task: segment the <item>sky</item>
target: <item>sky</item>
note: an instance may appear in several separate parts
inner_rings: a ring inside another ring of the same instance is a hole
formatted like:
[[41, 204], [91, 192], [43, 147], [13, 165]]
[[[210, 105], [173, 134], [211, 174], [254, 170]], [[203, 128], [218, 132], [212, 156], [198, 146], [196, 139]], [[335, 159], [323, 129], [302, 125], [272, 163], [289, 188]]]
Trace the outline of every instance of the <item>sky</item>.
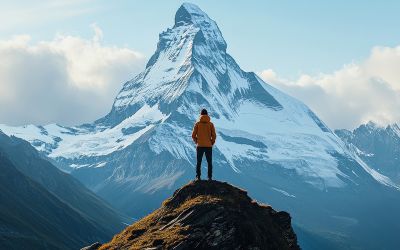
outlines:
[[[400, 1], [381, 1], [318, 1], [314, 0], [302, 1], [260, 1], [200, 0], [191, 2], [200, 6], [218, 25], [228, 45], [228, 51], [244, 70], [257, 72], [265, 81], [299, 99], [308, 105], [332, 128], [353, 128], [372, 119], [382, 125], [400, 121], [400, 31]], [[116, 95], [122, 84], [144, 69], [145, 63], [155, 50], [159, 33], [172, 26], [175, 12], [184, 1], [170, 0], [129, 0], [112, 1], [78, 0], [6, 1], [0, 0], [0, 110], [0, 122], [12, 125], [58, 123], [66, 125], [74, 125], [95, 120], [108, 112]]]

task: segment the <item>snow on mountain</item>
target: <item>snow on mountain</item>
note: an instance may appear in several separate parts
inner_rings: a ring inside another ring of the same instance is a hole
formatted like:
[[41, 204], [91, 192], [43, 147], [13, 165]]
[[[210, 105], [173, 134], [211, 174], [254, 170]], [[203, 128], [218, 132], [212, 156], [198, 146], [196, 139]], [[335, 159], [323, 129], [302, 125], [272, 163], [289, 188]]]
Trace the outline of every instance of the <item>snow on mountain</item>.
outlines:
[[[175, 189], [195, 176], [195, 146], [191, 140], [191, 131], [201, 109], [207, 108], [216, 127], [218, 137], [213, 151], [214, 163], [214, 175], [217, 179], [226, 180], [245, 188], [257, 199], [270, 202], [279, 208], [290, 211], [296, 223], [310, 231], [337, 233], [335, 240], [348, 234], [353, 236], [351, 242], [357, 242], [357, 237], [364, 237], [367, 233], [360, 229], [367, 225], [376, 235], [383, 230], [380, 225], [371, 220], [377, 218], [367, 213], [354, 214], [355, 209], [360, 209], [367, 203], [394, 207], [391, 212], [400, 209], [397, 186], [381, 171], [371, 168], [353, 146], [344, 142], [325, 125], [306, 105], [265, 83], [255, 73], [243, 71], [226, 51], [227, 45], [216, 23], [195, 5], [185, 3], [177, 10], [174, 26], [161, 33], [155, 53], [149, 60], [144, 71], [126, 83], [118, 94], [109, 114], [92, 123], [73, 127], [66, 127], [55, 124], [40, 126], [29, 125], [18, 127], [0, 125], [0, 129], [6, 134], [25, 139], [62, 169], [72, 174], [88, 187], [115, 206], [133, 217], [141, 216], [156, 208]], [[347, 226], [346, 221], [357, 221], [351, 229]], [[392, 221], [396, 215], [392, 218], [381, 218], [381, 221]], [[380, 211], [381, 207], [375, 207], [372, 211]], [[382, 217], [389, 214], [381, 210]], [[390, 246], [390, 240], [386, 240], [385, 245]], [[308, 237], [300, 235], [301, 241]], [[347, 204], [345, 209], [340, 204]]]
[[[81, 164], [81, 158], [105, 156], [125, 149], [141, 137], [146, 137], [151, 150], [156, 158], [163, 152], [169, 152], [174, 158], [185, 160], [189, 166], [193, 165], [194, 148], [190, 136], [191, 129], [201, 107], [208, 108], [218, 131], [218, 139], [215, 147], [235, 173], [243, 173], [242, 161], [263, 161], [294, 170], [308, 182], [319, 188], [328, 187], [340, 187], [345, 185], [344, 179], [352, 178], [340, 170], [334, 153], [353, 158], [352, 154], [346, 148], [342, 141], [304, 104], [265, 83], [253, 73], [242, 71], [231, 56], [226, 53], [227, 45], [215, 22], [196, 6], [191, 4], [183, 4], [177, 11], [173, 28], [161, 33], [156, 52], [150, 59], [144, 71], [123, 86], [116, 98], [110, 113], [90, 126], [64, 127], [58, 125], [10, 127], [1, 124], [0, 128], [3, 132], [23, 138], [53, 159], [67, 161], [70, 168], [105, 166], [103, 157], [98, 163], [94, 160]], [[375, 172], [375, 179], [386, 185], [391, 183]], [[356, 158], [367, 172], [371, 172], [369, 167]]]
[[19, 127], [13, 127], [1, 126], [1, 130], [6, 134], [13, 135], [24, 139], [30, 142], [40, 151], [46, 154], [51, 158], [62, 157], [72, 159], [78, 159], [83, 156], [93, 156], [106, 155], [118, 150], [124, 149], [147, 131], [152, 128], [158, 123], [166, 119], [166, 115], [161, 113], [155, 106], [151, 107], [147, 105], [143, 105], [136, 113], [126, 119], [115, 127], [103, 127], [99, 126], [94, 129], [88, 129], [81, 127], [65, 127], [55, 124], [51, 124], [44, 126], [38, 126], [30, 125]]
[[356, 155], [373, 168], [373, 171], [389, 177], [391, 182], [400, 185], [400, 130], [398, 124], [393, 124], [385, 126], [381, 126], [373, 122], [369, 122], [366, 124], [361, 125], [352, 131], [346, 130], [336, 130], [335, 133], [340, 137], [352, 148]]

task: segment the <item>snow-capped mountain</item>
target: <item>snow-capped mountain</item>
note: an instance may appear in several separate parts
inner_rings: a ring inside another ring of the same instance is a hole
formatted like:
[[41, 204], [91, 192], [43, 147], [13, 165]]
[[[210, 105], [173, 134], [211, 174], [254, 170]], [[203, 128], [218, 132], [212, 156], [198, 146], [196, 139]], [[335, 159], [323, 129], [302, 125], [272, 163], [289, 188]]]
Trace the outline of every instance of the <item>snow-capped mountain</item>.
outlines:
[[[190, 138], [191, 130], [201, 108], [205, 107], [209, 110], [217, 128], [219, 137], [215, 148], [221, 155], [221, 160], [235, 172], [240, 174], [244, 169], [243, 162], [261, 160], [293, 169], [306, 180], [319, 188], [328, 187], [339, 187], [345, 184], [340, 177], [352, 179], [339, 170], [334, 152], [347, 157], [352, 157], [343, 144], [309, 108], [302, 103], [265, 83], [253, 73], [243, 72], [226, 50], [227, 46], [215, 22], [196, 6], [185, 3], [176, 13], [174, 27], [160, 34], [160, 40], [155, 53], [150, 59], [145, 70], [133, 79], [125, 84], [116, 98], [110, 113], [90, 126], [81, 126], [69, 128], [53, 124], [41, 127], [31, 125], [22, 127], [0, 127], [6, 133], [18, 136], [29, 141], [39, 150], [45, 153], [51, 158], [67, 163], [69, 169], [106, 167], [109, 162], [96, 160], [113, 153], [124, 150], [129, 146], [146, 138], [146, 144], [156, 158], [163, 152], [192, 165], [195, 148]], [[368, 169], [380, 182], [386, 178]]]
[[359, 157], [378, 172], [389, 177], [392, 181], [398, 185], [400, 185], [400, 128], [398, 124], [394, 124], [385, 126], [380, 126], [373, 122], [369, 122], [360, 126], [352, 131], [346, 130], [336, 130], [335, 133], [355, 149]]
[[[74, 127], [65, 127], [54, 124], [43, 126], [28, 125], [20, 127], [0, 126], [4, 133], [25, 139], [57, 163], [60, 168], [72, 174], [116, 207], [133, 216], [140, 216], [157, 207], [175, 189], [194, 177], [195, 146], [191, 140], [191, 131], [201, 109], [207, 108], [217, 129], [217, 140], [214, 150], [215, 178], [225, 180], [247, 188], [254, 197], [290, 212], [302, 233], [297, 232], [303, 244], [316, 235], [348, 243], [347, 235], [352, 234], [356, 246], [370, 233], [358, 230], [364, 219], [371, 219], [371, 215], [354, 214], [354, 208], [378, 198], [397, 195], [389, 206], [400, 206], [398, 187], [390, 179], [371, 168], [321, 121], [306, 105], [265, 83], [255, 73], [243, 71], [227, 51], [227, 45], [216, 23], [195, 5], [185, 3], [177, 10], [174, 26], [161, 33], [156, 51], [147, 64], [145, 70], [130, 81], [126, 82], [116, 98], [109, 114], [93, 123]], [[373, 232], [381, 230], [378, 224], [369, 228]], [[348, 205], [349, 209], [337, 208], [340, 203]], [[368, 194], [368, 198], [359, 195]]]

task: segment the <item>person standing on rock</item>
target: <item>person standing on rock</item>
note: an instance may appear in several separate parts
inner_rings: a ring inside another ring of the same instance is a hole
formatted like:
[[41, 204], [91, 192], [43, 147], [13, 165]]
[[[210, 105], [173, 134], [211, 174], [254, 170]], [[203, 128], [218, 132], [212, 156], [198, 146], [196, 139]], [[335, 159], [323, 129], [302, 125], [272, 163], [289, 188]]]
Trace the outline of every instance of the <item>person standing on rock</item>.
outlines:
[[195, 123], [192, 134], [192, 138], [194, 142], [197, 146], [196, 149], [197, 155], [196, 176], [196, 180], [201, 180], [201, 164], [204, 153], [208, 164], [208, 179], [212, 181], [212, 147], [214, 144], [216, 139], [216, 135], [215, 128], [212, 122], [210, 122], [210, 118], [206, 109], [202, 109], [201, 114], [199, 120]]

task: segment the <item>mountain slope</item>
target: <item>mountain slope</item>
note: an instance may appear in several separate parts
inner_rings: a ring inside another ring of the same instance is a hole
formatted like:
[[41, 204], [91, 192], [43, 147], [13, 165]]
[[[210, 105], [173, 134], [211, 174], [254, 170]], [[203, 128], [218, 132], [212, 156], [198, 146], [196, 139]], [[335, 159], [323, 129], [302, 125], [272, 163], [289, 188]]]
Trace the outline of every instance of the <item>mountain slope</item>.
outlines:
[[[267, 84], [253, 73], [243, 71], [226, 50], [227, 45], [216, 23], [194, 4], [183, 4], [176, 12], [174, 26], [161, 33], [156, 51], [147, 64], [143, 72], [125, 84], [117, 96], [109, 114], [92, 123], [74, 127], [65, 127], [58, 125], [12, 127], [0, 124], [0, 129], [7, 134], [23, 138], [56, 162], [58, 167], [70, 173], [95, 192], [118, 208], [134, 217], [140, 217], [159, 207], [159, 203], [173, 191], [194, 177], [195, 149], [190, 136], [193, 125], [201, 108], [207, 108], [217, 129], [217, 140], [213, 150], [215, 176], [247, 189], [257, 200], [270, 202], [274, 207], [291, 212], [298, 229], [321, 237], [339, 248], [360, 247], [364, 249], [394, 246], [398, 243], [395, 236], [391, 234], [383, 235], [382, 231], [388, 231], [385, 225], [390, 225], [390, 232], [395, 232], [400, 228], [389, 221], [400, 220], [399, 214], [394, 212], [400, 207], [399, 187], [388, 178], [370, 167], [320, 120], [306, 105]], [[366, 205], [376, 210], [365, 210]], [[385, 210], [376, 204], [385, 204]], [[299, 237], [300, 243], [308, 239]]]
[[75, 209], [85, 217], [97, 224], [99, 230], [103, 230], [106, 235], [111, 235], [122, 228], [122, 223], [125, 218], [119, 214], [110, 206], [85, 187], [78, 181], [68, 174], [61, 171], [49, 162], [41, 157], [37, 151], [27, 142], [15, 137], [11, 138], [0, 132], [0, 152], [3, 152], [18, 170], [25, 175], [45, 188], [59, 199]]
[[389, 177], [392, 181], [398, 185], [400, 185], [400, 129], [397, 124], [389, 125], [384, 128], [370, 121], [368, 124], [361, 125], [352, 131], [346, 130], [336, 130], [335, 133], [350, 145], [354, 146], [357, 153], [361, 159], [362, 159], [378, 172]]
[[114, 237], [112, 241], [104, 245], [99, 249], [143, 249], [147, 248], [178, 249], [299, 249], [296, 236], [292, 229], [290, 215], [285, 212], [277, 212], [267, 205], [261, 205], [247, 197], [247, 192], [234, 187], [228, 184], [215, 181], [197, 181], [190, 183], [175, 191], [173, 196], [165, 201], [161, 207], [141, 220], [128, 227], [122, 232]]
[[97, 228], [97, 224], [93, 223], [85, 218], [80, 213], [64, 203], [57, 198], [40, 185], [22, 174], [18, 171], [2, 152], [0, 154], [0, 249], [75, 249], [96, 240], [108, 239], [108, 235], [102, 230]]
[[[79, 247], [78, 242], [85, 243], [95, 238], [100, 239], [106, 239], [122, 228], [124, 218], [113, 210], [110, 206], [100, 199], [71, 176], [62, 172], [50, 163], [40, 157], [37, 151], [28, 143], [18, 138], [11, 138], [0, 132], [0, 153], [2, 154], [5, 166], [4, 167], [8, 166], [6, 173], [3, 177], [6, 178], [16, 179], [12, 183], [3, 186], [2, 191], [7, 194], [7, 198], [3, 197], [3, 207], [2, 211], [10, 215], [4, 216], [4, 220], [12, 220], [2, 225], [4, 226], [9, 222], [35, 221], [35, 218], [29, 218], [29, 213], [31, 217], [36, 217], [39, 212], [41, 217], [47, 221], [41, 221], [37, 219], [39, 222], [37, 227], [33, 224], [26, 228], [21, 229], [26, 230], [39, 231], [44, 234], [40, 236], [36, 235], [36, 239], [31, 239], [37, 241], [43, 238], [48, 239], [54, 244], [65, 244], [69, 246]], [[68, 214], [67, 218], [73, 221], [81, 221], [77, 224], [71, 223], [71, 227], [58, 222], [65, 220], [59, 217], [50, 227], [55, 228], [55, 234], [63, 235], [71, 229], [77, 230], [87, 230], [87, 233], [81, 231], [78, 235], [72, 236], [70, 240], [57, 238], [51, 238], [54, 236], [48, 236], [43, 232], [41, 226], [51, 228], [45, 225], [48, 223], [47, 213], [60, 213], [60, 217], [64, 213]], [[29, 193], [30, 199], [25, 199], [28, 195], [25, 189], [21, 189], [21, 194], [17, 190], [12, 198], [12, 192], [19, 189], [17, 180], [19, 179], [32, 189]], [[39, 202], [44, 203], [40, 210], [34, 210], [37, 208], [33, 202]], [[17, 214], [13, 214], [13, 207], [21, 209], [21, 213]], [[18, 234], [16, 234], [14, 239], [11, 244], [18, 242]], [[10, 234], [13, 231], [4, 229], [6, 234]], [[66, 211], [57, 211], [61, 209], [66, 209]], [[87, 226], [81, 226], [81, 224], [87, 224]]]

